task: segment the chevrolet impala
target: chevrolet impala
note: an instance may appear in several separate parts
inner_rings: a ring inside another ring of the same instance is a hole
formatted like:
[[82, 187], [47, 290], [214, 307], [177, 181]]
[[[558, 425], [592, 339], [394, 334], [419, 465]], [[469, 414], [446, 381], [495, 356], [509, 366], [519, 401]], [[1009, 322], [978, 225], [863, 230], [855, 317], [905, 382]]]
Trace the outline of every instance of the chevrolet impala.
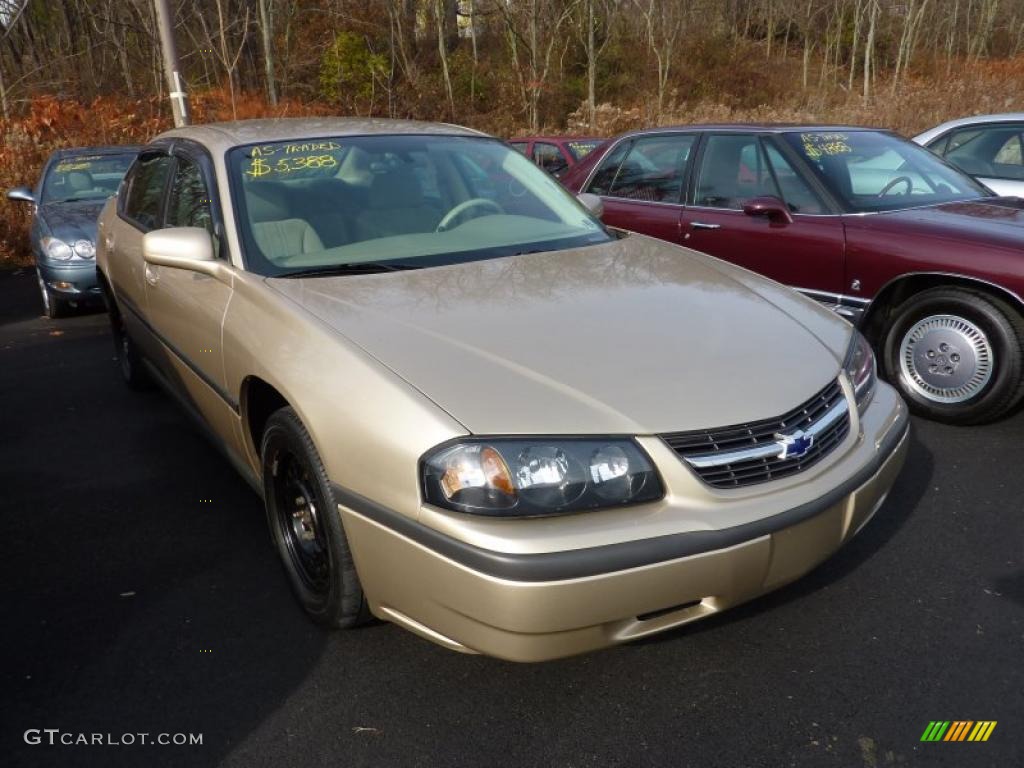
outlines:
[[602, 226], [595, 196], [574, 197], [526, 158], [497, 139], [450, 125], [363, 119], [244, 121], [175, 129], [145, 146], [99, 221], [98, 266], [124, 381], [134, 389], [157, 381], [193, 415], [263, 499], [271, 536], [297, 599], [312, 619], [329, 627], [352, 627], [375, 615], [448, 648], [533, 662], [601, 648], [696, 621], [797, 579], [828, 557], [873, 518], [905, 460], [908, 423], [905, 403], [877, 374], [871, 347], [847, 321], [781, 285], [695, 251]]

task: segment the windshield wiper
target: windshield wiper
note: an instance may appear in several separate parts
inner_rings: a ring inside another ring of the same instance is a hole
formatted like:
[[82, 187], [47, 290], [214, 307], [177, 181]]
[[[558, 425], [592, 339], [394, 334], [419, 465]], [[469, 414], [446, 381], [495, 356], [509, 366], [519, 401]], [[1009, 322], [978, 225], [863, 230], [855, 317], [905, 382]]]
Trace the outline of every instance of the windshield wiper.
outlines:
[[420, 266], [409, 264], [400, 264], [376, 262], [355, 262], [298, 270], [278, 275], [278, 277], [291, 278], [298, 278], [324, 276], [332, 276], [352, 274], [369, 274], [416, 269]]

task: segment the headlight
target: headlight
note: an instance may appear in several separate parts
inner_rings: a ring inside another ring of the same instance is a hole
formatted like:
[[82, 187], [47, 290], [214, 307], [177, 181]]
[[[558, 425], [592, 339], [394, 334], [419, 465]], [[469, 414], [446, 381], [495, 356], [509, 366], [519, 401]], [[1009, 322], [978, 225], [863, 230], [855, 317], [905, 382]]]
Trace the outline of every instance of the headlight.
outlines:
[[83, 259], [92, 259], [95, 255], [95, 248], [93, 243], [85, 239], [80, 239], [74, 243], [73, 248], [74, 254]]
[[868, 342], [859, 331], [855, 330], [847, 353], [844, 369], [853, 387], [858, 408], [861, 413], [867, 407], [873, 395], [877, 380], [877, 373], [875, 356]]
[[41, 241], [44, 253], [49, 259], [60, 261], [67, 261], [71, 259], [74, 254], [72, 249], [66, 242], [54, 237], [44, 237]]
[[422, 461], [422, 480], [426, 502], [457, 511], [491, 516], [522, 517], [557, 514], [655, 501], [665, 496], [662, 483], [651, 462], [635, 442], [627, 439], [495, 439], [469, 439], [432, 451]]

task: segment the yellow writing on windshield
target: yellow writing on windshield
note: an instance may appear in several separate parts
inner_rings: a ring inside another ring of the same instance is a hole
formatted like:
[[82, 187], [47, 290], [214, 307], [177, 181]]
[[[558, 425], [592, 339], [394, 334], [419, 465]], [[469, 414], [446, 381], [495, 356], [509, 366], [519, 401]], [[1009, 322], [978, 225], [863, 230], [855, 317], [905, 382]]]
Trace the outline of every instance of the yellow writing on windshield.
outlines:
[[61, 173], [65, 173], [73, 171], [88, 170], [92, 167], [92, 162], [72, 162], [70, 163], [63, 163], [59, 164], [55, 167], [55, 171]]
[[300, 154], [311, 154], [321, 152], [326, 152], [341, 149], [341, 144], [332, 141], [295, 143], [272, 145], [261, 145], [253, 148], [251, 154], [252, 158], [270, 157], [279, 154], [293, 155]]
[[810, 158], [818, 158], [824, 155], [828, 156], [852, 153], [852, 149], [847, 142], [849, 135], [838, 133], [808, 133], [801, 135], [804, 152]]
[[280, 158], [275, 161], [268, 160], [263, 157], [254, 156], [244, 171], [245, 175], [251, 178], [261, 178], [273, 174], [287, 174], [299, 171], [326, 169], [337, 167], [336, 157], [329, 155], [314, 155], [287, 157]]

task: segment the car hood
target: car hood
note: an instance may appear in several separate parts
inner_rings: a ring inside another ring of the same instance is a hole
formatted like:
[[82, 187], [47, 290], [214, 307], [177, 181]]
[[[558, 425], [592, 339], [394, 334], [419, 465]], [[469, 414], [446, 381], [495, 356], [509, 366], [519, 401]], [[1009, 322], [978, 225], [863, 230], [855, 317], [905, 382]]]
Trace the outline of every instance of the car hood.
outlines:
[[97, 232], [97, 219], [107, 199], [63, 203], [45, 203], [39, 207], [37, 214], [51, 235], [69, 243], [82, 239], [95, 243]]
[[847, 218], [848, 228], [932, 237], [996, 246], [1018, 251], [1024, 248], [1024, 199], [1013, 197], [994, 197], [974, 201], [958, 202]]
[[730, 425], [780, 415], [812, 396], [837, 375], [851, 327], [788, 289], [701, 254], [635, 234], [608, 244], [402, 272], [352, 276], [266, 280], [272, 286], [382, 362], [476, 434], [644, 434]]

